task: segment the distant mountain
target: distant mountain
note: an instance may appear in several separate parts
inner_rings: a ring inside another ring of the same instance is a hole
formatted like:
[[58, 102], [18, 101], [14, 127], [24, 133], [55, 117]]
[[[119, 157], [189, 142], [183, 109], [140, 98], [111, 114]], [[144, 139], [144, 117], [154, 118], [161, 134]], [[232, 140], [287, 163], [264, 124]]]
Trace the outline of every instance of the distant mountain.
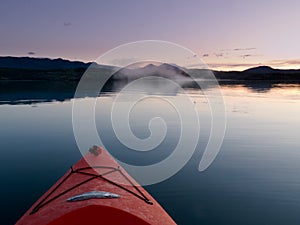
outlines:
[[268, 66], [258, 66], [260, 67], [256, 67], [248, 69], [243, 71], [245, 73], [259, 74], [263, 74], [263, 73], [265, 74], [274, 73], [275, 70], [272, 68]]
[[[0, 57], [0, 80], [26, 80], [69, 81], [79, 81], [85, 71], [92, 64], [76, 61], [71, 61], [59, 58], [59, 59], [38, 58], [24, 57], [8, 57]], [[95, 74], [100, 75], [107, 72], [111, 74], [111, 70], [118, 71], [114, 74], [113, 79], [120, 80], [136, 79], [137, 78], [150, 75], [155, 75], [167, 78], [177, 79], [189, 77], [188, 73], [196, 77], [204, 79], [209, 79], [211, 74], [209, 69], [185, 69], [173, 64], [162, 63], [157, 65], [149, 64], [143, 67], [135, 68], [123, 68], [119, 70], [115, 67], [104, 65], [93, 64], [95, 69]], [[261, 80], [281, 82], [300, 82], [300, 70], [282, 70], [276, 69], [266, 66], [261, 66], [259, 67], [251, 68], [244, 71], [212, 71], [218, 80], [241, 81], [254, 81]]]
[[260, 74], [271, 74], [288, 73], [299, 73], [300, 71], [300, 70], [289, 69], [285, 70], [279, 69], [275, 69], [271, 67], [267, 66], [258, 66], [260, 67], [256, 67], [248, 69], [243, 71], [243, 73]]
[[271, 67], [267, 66], [260, 66], [241, 71], [230, 71], [226, 72], [222, 71], [214, 71], [215, 76], [220, 80], [233, 80], [256, 81], [260, 80], [282, 82], [299, 82], [300, 80], [300, 70], [289, 69], [287, 70], [275, 69]]
[[[77, 61], [71, 61], [59, 58], [57, 59], [42, 58], [22, 57], [15, 57], [7, 56], [5, 57], [0, 57], [0, 80], [34, 80], [57, 81], [79, 81], [86, 70], [91, 64]], [[103, 65], [98, 65], [93, 63], [93, 67], [100, 73], [105, 72], [112, 70], [114, 67]]]
[[137, 68], [123, 68], [116, 72], [113, 77], [115, 80], [126, 79], [136, 79], [138, 78], [152, 75], [153, 76], [157, 76], [176, 79], [177, 78], [188, 77], [188, 74], [185, 72], [179, 67], [178, 66], [165, 63], [163, 63], [159, 65], [149, 64], [143, 67]]
[[59, 58], [57, 59], [42, 58], [24, 57], [15, 57], [7, 56], [5, 57], [0, 57], [0, 68], [24, 69], [48, 70], [55, 69], [71, 69], [86, 68], [92, 63], [85, 63], [77, 61], [71, 61]]

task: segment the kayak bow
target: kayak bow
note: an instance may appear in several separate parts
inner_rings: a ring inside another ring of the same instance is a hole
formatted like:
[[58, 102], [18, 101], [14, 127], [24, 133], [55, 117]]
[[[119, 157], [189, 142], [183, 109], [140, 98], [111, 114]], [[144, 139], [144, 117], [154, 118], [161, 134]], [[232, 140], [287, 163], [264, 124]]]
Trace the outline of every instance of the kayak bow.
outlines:
[[84, 224], [91, 225], [98, 225], [102, 224], [109, 225], [132, 225], [136, 224], [145, 225], [172, 225], [176, 224], [161, 206], [155, 200], [151, 195], [147, 192], [132, 178], [127, 173], [109, 154], [107, 151], [99, 147], [95, 146], [90, 149], [90, 151], [77, 163], [53, 186], [26, 212], [16, 224], [19, 225], [80, 225]]

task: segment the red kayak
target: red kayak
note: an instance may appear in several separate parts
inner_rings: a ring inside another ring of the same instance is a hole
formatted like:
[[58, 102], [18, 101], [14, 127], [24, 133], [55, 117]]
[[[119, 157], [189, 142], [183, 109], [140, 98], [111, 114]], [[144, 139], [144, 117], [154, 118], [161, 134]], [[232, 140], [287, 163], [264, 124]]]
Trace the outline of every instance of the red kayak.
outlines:
[[134, 180], [126, 172], [103, 148], [95, 146], [90, 149], [90, 151], [77, 163], [53, 186], [30, 208], [16, 224], [21, 225], [84, 225], [82, 224], [91, 225], [133, 225], [137, 224], [144, 225], [172, 225], [176, 224], [161, 206]]

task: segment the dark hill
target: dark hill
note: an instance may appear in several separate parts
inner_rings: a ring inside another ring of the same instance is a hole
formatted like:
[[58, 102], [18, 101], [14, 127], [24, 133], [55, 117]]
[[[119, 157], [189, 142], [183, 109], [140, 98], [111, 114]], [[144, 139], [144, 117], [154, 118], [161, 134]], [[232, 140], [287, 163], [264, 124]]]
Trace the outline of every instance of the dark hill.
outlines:
[[[26, 57], [15, 57], [7, 56], [5, 57], [0, 57], [0, 80], [45, 80], [50, 81], [54, 80], [59, 81], [78, 81], [91, 63], [87, 63], [76, 61], [71, 61], [59, 58], [59, 59], [38, 58]], [[282, 82], [300, 82], [300, 70], [284, 70], [274, 69], [268, 66], [261, 66], [259, 67], [251, 68], [244, 71], [230, 71], [226, 72], [222, 71], [213, 71], [217, 79], [221, 81], [227, 80], [232, 81], [258, 81], [260, 80]], [[116, 74], [115, 78], [124, 79], [135, 78], [155, 74], [172, 78], [188, 77], [189, 75], [180, 68], [175, 65], [163, 63], [164, 64], [156, 65], [151, 64], [144, 66], [146, 67], [131, 69], [123, 68]], [[185, 71], [195, 74], [200, 78], [206, 79], [208, 70], [194, 69], [185, 69]], [[116, 68], [109, 66], [96, 64], [97, 72], [100, 75], [106, 71], [110, 71]]]
[[260, 67], [256, 67], [248, 69], [243, 71], [245, 73], [259, 74], [263, 74], [274, 73], [276, 70], [268, 66], [258, 66]]
[[71, 69], [86, 68], [91, 64], [89, 63], [85, 63], [77, 61], [71, 61], [59, 58], [57, 59], [42, 58], [22, 57], [15, 57], [7, 56], [5, 57], [0, 57], [0, 68], [22, 69], [29, 69], [42, 70], [63, 69]]

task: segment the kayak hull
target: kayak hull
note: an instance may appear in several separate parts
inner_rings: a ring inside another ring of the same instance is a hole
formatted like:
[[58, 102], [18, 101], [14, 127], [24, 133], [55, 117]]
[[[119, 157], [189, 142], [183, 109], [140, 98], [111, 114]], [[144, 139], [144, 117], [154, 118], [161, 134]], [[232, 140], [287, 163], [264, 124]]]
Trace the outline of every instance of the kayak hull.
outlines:
[[[110, 155], [105, 149], [98, 147], [94, 147], [77, 163], [54, 185], [30, 208], [16, 224], [19, 225], [57, 225], [68, 224], [77, 225], [87, 224], [91, 225], [110, 224], [119, 225], [123, 224], [160, 225], [172, 225], [176, 224], [172, 219], [153, 197], [132, 178], [127, 173]], [[73, 202], [68, 202], [67, 199], [92, 191], [100, 191], [109, 192], [120, 196], [120, 198], [107, 198], [99, 199], [94, 198], [86, 200]]]
[[65, 225], [67, 220], [69, 224], [75, 225], [92, 224], [100, 225], [103, 224], [109, 224], [120, 225], [131, 224], [150, 225], [146, 221], [140, 218], [122, 210], [111, 207], [104, 206], [100, 206], [90, 205], [92, 206], [87, 206], [71, 212], [60, 217], [52, 221], [47, 225]]

